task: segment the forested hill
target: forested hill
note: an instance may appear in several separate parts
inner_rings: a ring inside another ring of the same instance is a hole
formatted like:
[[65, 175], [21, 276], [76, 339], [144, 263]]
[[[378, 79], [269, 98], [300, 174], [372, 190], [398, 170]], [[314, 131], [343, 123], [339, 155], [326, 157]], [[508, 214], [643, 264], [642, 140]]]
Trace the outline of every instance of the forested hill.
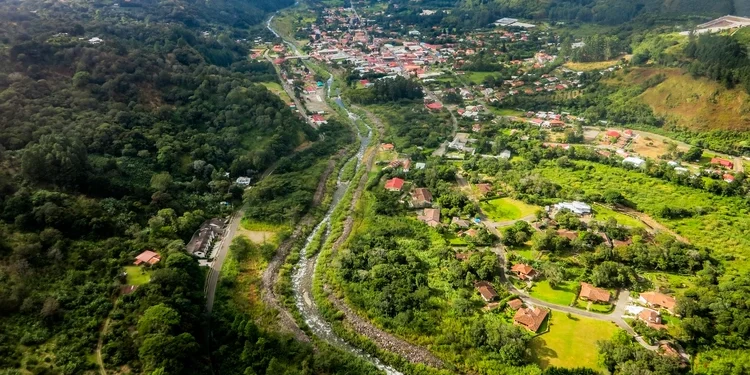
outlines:
[[[463, 0], [456, 2], [441, 0], [427, 0], [420, 2], [419, 7], [453, 7], [459, 14], [466, 12], [476, 17], [471, 20], [474, 25], [485, 25], [492, 22], [499, 17], [516, 17], [528, 19], [545, 20], [565, 22], [592, 22], [604, 24], [615, 25], [626, 23], [639, 16], [653, 16], [660, 15], [667, 16], [700, 15], [712, 16], [741, 13], [748, 11], [747, 6], [743, 5], [741, 0], [718, 0], [714, 1], [694, 0], [529, 0], [493, 0], [489, 1], [469, 0]], [[740, 4], [737, 8], [734, 3]], [[409, 2], [403, 1], [404, 5]]]
[[[0, 1], [0, 286], [0, 374], [78, 374], [97, 369], [94, 353], [105, 317], [114, 318], [103, 340], [102, 356], [107, 367], [128, 369], [133, 373], [196, 374], [209, 372], [208, 350], [199, 344], [204, 324], [203, 274], [195, 259], [185, 254], [184, 245], [203, 220], [223, 214], [223, 200], [239, 204], [243, 189], [232, 183], [237, 176], [256, 176], [304, 142], [319, 136], [278, 98], [256, 82], [277, 80], [272, 65], [248, 61], [250, 43], [258, 37], [272, 41], [262, 24], [269, 12], [290, 3], [283, 1], [77, 1], [24, 1]], [[156, 250], [163, 259], [150, 272], [151, 281], [127, 296], [116, 298], [125, 281], [123, 266], [132, 265], [135, 255], [145, 250]]]

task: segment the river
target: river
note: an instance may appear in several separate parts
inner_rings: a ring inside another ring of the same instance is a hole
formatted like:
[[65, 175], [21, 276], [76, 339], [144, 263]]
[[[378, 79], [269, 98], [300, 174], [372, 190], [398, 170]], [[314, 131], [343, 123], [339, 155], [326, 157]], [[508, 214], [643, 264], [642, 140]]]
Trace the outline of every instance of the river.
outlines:
[[[342, 168], [338, 171], [336, 189], [327, 212], [306, 239], [305, 244], [300, 253], [300, 257], [292, 275], [292, 281], [295, 298], [295, 303], [306, 324], [314, 335], [329, 343], [371, 363], [388, 375], [403, 375], [402, 373], [349, 343], [334, 332], [329, 322], [326, 321], [320, 313], [312, 294], [313, 281], [318, 259], [318, 253], [312, 256], [308, 255], [313, 239], [324, 229], [320, 243], [325, 243], [330, 233], [329, 223], [332, 214], [339, 204], [350, 204], [342, 200], [351, 182], [341, 180], [346, 163], [342, 163]], [[333, 101], [345, 112], [357, 134], [360, 144], [357, 153], [352, 157], [357, 159], [356, 172], [362, 168], [364, 154], [370, 143], [372, 135], [372, 128], [365, 124], [368, 133], [363, 135], [356, 123], [358, 116], [348, 110], [344, 103], [338, 95]], [[328, 97], [330, 97], [334, 78], [332, 74], [326, 82]], [[281, 37], [271, 26], [272, 16], [267, 22], [267, 27], [275, 36]], [[283, 41], [294, 50], [295, 54], [299, 54], [295, 45], [285, 40]]]

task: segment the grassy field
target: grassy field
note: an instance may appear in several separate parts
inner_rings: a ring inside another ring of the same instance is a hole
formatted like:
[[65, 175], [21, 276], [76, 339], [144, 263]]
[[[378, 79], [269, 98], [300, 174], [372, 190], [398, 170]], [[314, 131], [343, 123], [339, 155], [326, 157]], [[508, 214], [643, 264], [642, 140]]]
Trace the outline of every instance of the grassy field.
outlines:
[[127, 275], [127, 282], [126, 280], [127, 285], [140, 285], [148, 283], [150, 280], [150, 272], [139, 266], [128, 266], [124, 268]]
[[622, 225], [634, 228], [644, 228], [646, 227], [641, 221], [637, 219], [621, 213], [615, 211], [604, 206], [596, 205], [594, 208], [594, 218], [598, 221], [603, 222], [613, 218], [621, 225]]
[[501, 116], [523, 116], [524, 112], [517, 110], [502, 108], [488, 107], [489, 111], [496, 115]]
[[482, 210], [492, 221], [504, 221], [517, 219], [534, 214], [539, 208], [511, 198], [500, 198], [481, 202], [480, 206]]
[[535, 298], [548, 302], [565, 306], [568, 306], [576, 296], [575, 290], [576, 286], [576, 282], [566, 282], [558, 285], [556, 289], [552, 288], [547, 280], [543, 280], [536, 283], [535, 281], [530, 295]]
[[592, 166], [592, 169], [574, 171], [562, 170], [551, 162], [538, 169], [542, 176], [569, 189], [581, 190], [587, 193], [599, 192], [614, 189], [619, 191], [628, 199], [635, 203], [639, 209], [655, 218], [658, 210], [666, 204], [677, 207], [710, 207], [714, 210], [701, 216], [672, 220], [660, 219], [661, 223], [683, 236], [696, 245], [710, 248], [719, 256], [731, 261], [725, 263], [728, 269], [747, 270], [750, 265], [750, 217], [746, 203], [739, 197], [723, 197], [699, 190], [674, 184], [655, 178], [649, 177], [641, 173], [595, 163], [577, 162], [581, 166]]
[[463, 76], [466, 80], [470, 81], [475, 84], [481, 84], [486, 77], [493, 75], [497, 77], [499, 75], [495, 72], [466, 72]]
[[261, 82], [261, 84], [276, 95], [283, 101], [286, 103], [291, 103], [292, 100], [280, 84], [276, 82]]
[[598, 362], [598, 351], [596, 345], [596, 341], [609, 339], [619, 330], [613, 323], [595, 320], [574, 315], [570, 318], [563, 313], [551, 312], [550, 323], [550, 331], [533, 339], [531, 345], [534, 361], [543, 368], [551, 366], [568, 367], [590, 367], [601, 371], [605, 370]]
[[608, 60], [610, 61], [592, 62], [581, 63], [569, 62], [564, 64], [564, 66], [570, 69], [578, 71], [585, 71], [602, 70], [613, 66], [618, 64], [621, 60]]

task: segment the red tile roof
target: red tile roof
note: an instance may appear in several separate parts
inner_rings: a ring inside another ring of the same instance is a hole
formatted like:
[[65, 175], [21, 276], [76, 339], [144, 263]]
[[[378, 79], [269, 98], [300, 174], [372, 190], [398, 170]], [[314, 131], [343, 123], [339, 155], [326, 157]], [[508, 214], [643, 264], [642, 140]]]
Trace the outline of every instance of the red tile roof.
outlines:
[[650, 292], [641, 293], [640, 297], [648, 303], [649, 305], [654, 306], [662, 307], [670, 311], [674, 309], [676, 305], [676, 299], [668, 295], [654, 291]]
[[515, 299], [508, 301], [508, 305], [511, 309], [516, 310], [520, 309], [523, 305], [523, 304], [522, 300], [518, 299]]
[[546, 317], [548, 313], [548, 310], [536, 307], [529, 308], [522, 308], [517, 311], [514, 317], [514, 321], [515, 323], [523, 326], [529, 330], [533, 332], [537, 332]]
[[403, 186], [405, 181], [403, 179], [399, 178], [396, 177], [387, 181], [385, 185], [385, 189], [390, 190], [395, 190], [399, 191], [401, 190]]
[[136, 256], [136, 259], [134, 263], [135, 265], [139, 265], [143, 263], [147, 263], [152, 265], [157, 263], [161, 260], [160, 255], [155, 252], [148, 250], [147, 250]]
[[485, 301], [491, 301], [498, 297], [498, 295], [493, 286], [488, 282], [484, 281], [480, 281], [475, 284], [475, 286]]
[[579, 297], [586, 300], [594, 302], [609, 302], [611, 295], [606, 289], [598, 288], [590, 284], [582, 282]]
[[530, 266], [525, 264], [519, 263], [512, 266], [511, 271], [515, 273], [522, 279], [524, 279], [528, 277], [533, 275], [536, 271]]

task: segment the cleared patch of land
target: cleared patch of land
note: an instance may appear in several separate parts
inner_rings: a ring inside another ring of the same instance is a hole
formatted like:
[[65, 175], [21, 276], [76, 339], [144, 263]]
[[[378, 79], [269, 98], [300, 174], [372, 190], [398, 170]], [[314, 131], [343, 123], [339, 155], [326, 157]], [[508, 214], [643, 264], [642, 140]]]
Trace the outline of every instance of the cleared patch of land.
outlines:
[[550, 321], [550, 331], [532, 339], [531, 346], [534, 361], [543, 368], [554, 366], [571, 368], [576, 367], [590, 367], [601, 371], [606, 370], [599, 365], [596, 341], [610, 339], [618, 330], [614, 323], [596, 320], [573, 315], [569, 317], [559, 312], [551, 312]]
[[645, 228], [646, 226], [639, 220], [630, 216], [617, 212], [609, 208], [600, 205], [596, 205], [594, 208], [594, 217], [597, 221], [604, 222], [610, 219], [610, 218], [614, 218], [621, 225], [622, 225], [634, 228]]
[[283, 101], [286, 103], [290, 103], [293, 101], [279, 83], [275, 82], [261, 82], [261, 84], [276, 95]]
[[127, 285], [142, 285], [148, 283], [150, 280], [150, 272], [143, 267], [139, 266], [126, 266], [125, 271], [127, 274], [126, 280]]
[[[633, 140], [631, 144], [633, 151], [642, 156], [654, 159], [657, 159], [668, 152], [670, 147], [667, 139], [647, 136], [638, 136]], [[686, 146], [678, 143], [673, 143], [675, 148], [679, 151], [685, 152], [690, 148]]]
[[612, 60], [597, 62], [583, 62], [579, 63], [571, 62], [565, 63], [564, 66], [572, 70], [580, 71], [584, 71], [601, 70], [617, 65], [621, 61], [617, 59], [616, 60]]
[[511, 198], [499, 198], [486, 201], [479, 203], [482, 210], [491, 220], [496, 221], [514, 220], [534, 214], [539, 208]]

